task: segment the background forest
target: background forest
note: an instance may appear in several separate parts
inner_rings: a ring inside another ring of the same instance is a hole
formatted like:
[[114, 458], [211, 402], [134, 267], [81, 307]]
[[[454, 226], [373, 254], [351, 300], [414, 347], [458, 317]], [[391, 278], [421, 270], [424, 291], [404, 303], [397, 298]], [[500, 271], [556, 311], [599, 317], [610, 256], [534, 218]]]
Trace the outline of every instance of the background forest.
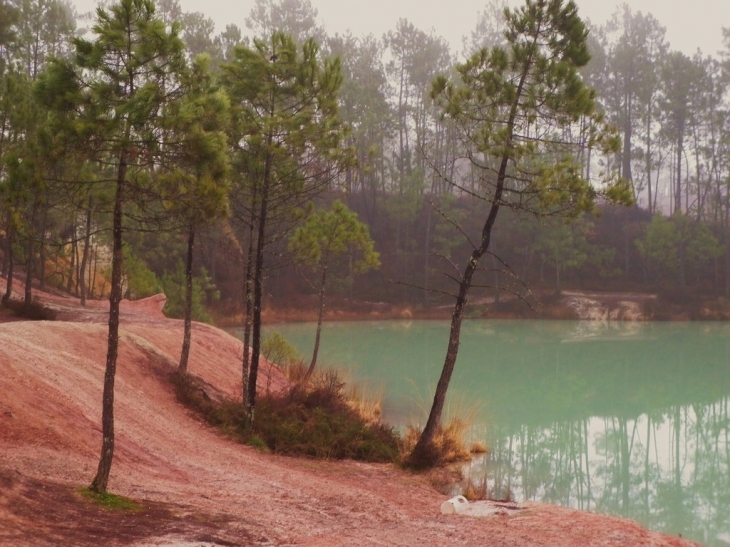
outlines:
[[[134, 128], [142, 137], [122, 155], [133, 180], [124, 214], [124, 295], [135, 299], [163, 291], [169, 296], [168, 314], [182, 316], [186, 264], [195, 271], [194, 316], [204, 320], [212, 306], [221, 314], [237, 314], [248, 304], [310, 303], [297, 297], [319, 292], [312, 280], [323, 263], [308, 259], [291, 244], [292, 237], [315, 212], [341, 200], [366, 225], [380, 255], [380, 267], [357, 275], [358, 252], [350, 246], [329, 262], [328, 291], [349, 299], [379, 301], [419, 308], [449, 301], [440, 292], [453, 291], [453, 280], [443, 274], [469, 254], [468, 238], [480, 232], [485, 202], [479, 198], [480, 174], [473, 169], [453, 121], [443, 118], [430, 93], [436, 75], [453, 75], [457, 63], [481, 48], [503, 43], [503, 2], [492, 0], [485, 7], [460, 53], [451, 51], [445, 40], [402, 19], [386, 36], [328, 35], [308, 0], [257, 1], [242, 30], [231, 24], [219, 33], [205, 13], [184, 13], [176, 0], [160, 0], [155, 15], [183, 41], [185, 66], [165, 77], [169, 96], [142, 96], [148, 110]], [[730, 298], [730, 142], [729, 137], [730, 29], [725, 29], [725, 52], [718, 57], [698, 52], [691, 57], [668, 48], [661, 20], [623, 5], [608, 22], [590, 28], [591, 61], [581, 72], [621, 140], [621, 151], [609, 154], [583, 147], [579, 158], [586, 178], [624, 177], [632, 182], [634, 207], [601, 207], [600, 215], [583, 215], [571, 220], [511, 211], [500, 216], [492, 234], [492, 257], [478, 282], [498, 300], [500, 291], [521, 292], [524, 285], [550, 292], [568, 288], [656, 292], [671, 302]], [[12, 278], [14, 270], [84, 298], [107, 296], [110, 286], [115, 177], [106, 158], [125, 137], [82, 126], [70, 116], [94, 104], [100, 117], [116, 100], [109, 89], [85, 95], [61, 84], [60, 66], [89, 70], [93, 60], [74, 40], [90, 35], [97, 14], [80, 15], [65, 0], [0, 0], [0, 232], [3, 276]], [[564, 139], [582, 139], [580, 130]]]

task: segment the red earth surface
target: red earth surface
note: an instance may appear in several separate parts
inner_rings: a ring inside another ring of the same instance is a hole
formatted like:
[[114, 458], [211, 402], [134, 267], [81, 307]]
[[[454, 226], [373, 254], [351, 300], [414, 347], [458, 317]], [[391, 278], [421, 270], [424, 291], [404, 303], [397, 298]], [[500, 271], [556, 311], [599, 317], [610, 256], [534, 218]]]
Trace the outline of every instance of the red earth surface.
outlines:
[[[0, 325], [0, 546], [166, 546], [170, 547], [253, 546], [435, 546], [454, 545], [499, 547], [690, 546], [691, 542], [645, 530], [632, 521], [534, 503], [507, 506], [481, 501], [482, 516], [442, 515], [439, 507], [446, 498], [431, 486], [427, 475], [409, 473], [392, 465], [339, 461], [319, 461], [264, 454], [224, 437], [178, 403], [167, 377], [175, 369], [182, 341], [182, 322], [162, 317], [163, 296], [124, 304], [115, 392], [116, 449], [109, 490], [141, 502], [142, 510], [135, 512], [104, 509], [83, 497], [78, 489], [88, 485], [95, 474], [101, 443], [101, 402], [106, 346], [106, 303], [95, 301], [83, 309], [70, 297], [40, 293], [41, 300], [58, 311], [57, 322], [13, 321]], [[221, 330], [195, 323], [189, 372], [233, 398], [240, 392], [241, 343]], [[280, 389], [286, 383], [275, 367], [264, 366], [258, 389]]]

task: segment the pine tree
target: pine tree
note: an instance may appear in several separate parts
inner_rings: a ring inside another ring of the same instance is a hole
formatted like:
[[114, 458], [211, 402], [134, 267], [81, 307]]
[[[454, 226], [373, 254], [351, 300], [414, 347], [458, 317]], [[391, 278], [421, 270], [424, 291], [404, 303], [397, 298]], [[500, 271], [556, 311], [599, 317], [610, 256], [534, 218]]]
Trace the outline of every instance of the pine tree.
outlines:
[[173, 103], [166, 111], [168, 139], [184, 144], [173, 149], [177, 152], [166, 157], [166, 172], [160, 178], [162, 195], [166, 213], [174, 226], [187, 234], [187, 250], [185, 264], [184, 334], [179, 367], [180, 374], [186, 374], [191, 341], [191, 326], [193, 310], [193, 261], [196, 232], [213, 221], [225, 217], [228, 211], [228, 150], [225, 129], [228, 122], [229, 100], [225, 93], [215, 88], [210, 70], [210, 59], [206, 54], [194, 58], [190, 72], [185, 82], [188, 91], [183, 100]]
[[232, 101], [234, 119], [229, 140], [234, 144], [233, 157], [234, 185], [232, 202], [233, 216], [245, 234], [242, 247], [249, 249], [244, 290], [245, 305], [244, 346], [242, 370], [244, 404], [250, 417], [254, 408], [261, 338], [261, 314], [265, 269], [264, 260], [266, 247], [280, 238], [283, 228], [296, 214], [297, 209], [332, 183], [350, 159], [350, 151], [342, 146], [346, 131], [338, 116], [338, 92], [342, 83], [342, 78], [339, 60], [321, 59], [318, 45], [310, 38], [300, 48], [289, 35], [276, 32], [266, 41], [255, 40], [254, 47], [239, 46], [233, 49], [233, 62], [222, 65], [223, 80]]
[[[334, 202], [330, 210], [320, 210], [309, 216], [306, 223], [295, 231], [290, 241], [289, 246], [303, 263], [322, 274], [318, 289], [319, 297], [319, 307], [315, 341], [311, 362], [304, 378], [304, 383], [311, 377], [316, 365], [321, 335], [321, 329], [325, 306], [325, 292], [329, 269], [336, 257], [349, 251], [351, 260], [351, 274], [364, 272], [370, 269], [380, 267], [379, 255], [374, 249], [374, 243], [370, 237], [367, 226], [360, 222], [356, 214], [348, 209], [340, 200]], [[352, 260], [354, 253], [360, 254], [359, 258]]]
[[102, 424], [103, 440], [98, 470], [89, 488], [101, 492], [106, 491], [114, 453], [114, 387], [119, 337], [119, 307], [122, 296], [122, 276], [124, 217], [130, 203], [157, 195], [152, 169], [168, 151], [164, 143], [165, 127], [170, 122], [163, 119], [166, 105], [184, 95], [183, 78], [186, 69], [183, 44], [178, 35], [179, 29], [176, 23], [167, 28], [161, 19], [156, 18], [154, 4], [149, 0], [122, 0], [109, 8], [97, 10], [97, 22], [93, 28], [94, 41], [74, 38], [75, 57], [71, 61], [53, 60], [38, 82], [38, 97], [56, 112], [60, 130], [67, 134], [69, 142], [77, 144], [92, 160], [106, 164], [113, 173], [107, 181], [114, 186], [112, 222], [112, 273], [108, 330], [108, 344], [104, 382]]
[[[427, 423], [410, 457], [413, 466], [432, 465], [438, 456], [432, 443], [440, 422], [448, 387], [458, 355], [461, 326], [468, 295], [481, 258], [491, 250], [492, 234], [501, 207], [532, 211], [538, 215], [558, 211], [571, 214], [593, 209], [598, 190], [582, 174], [576, 156], [581, 147], [617, 147], [617, 139], [606, 132], [600, 115], [596, 112], [595, 95], [581, 80], [577, 70], [588, 62], [587, 31], [578, 15], [575, 3], [561, 0], [527, 0], [523, 8], [507, 12], [506, 48], [482, 49], [458, 67], [458, 82], [441, 76], [434, 81], [432, 93], [446, 115], [459, 123], [473, 173], [481, 185], [473, 192], [485, 202], [487, 211], [479, 240], [475, 241], [469, 258], [459, 278], [446, 356]], [[606, 188], [606, 196], [615, 201], [631, 201], [626, 185], [619, 181]], [[576, 138], [571, 132], [578, 127], [585, 128]], [[462, 186], [462, 180], [451, 180], [456, 187]]]

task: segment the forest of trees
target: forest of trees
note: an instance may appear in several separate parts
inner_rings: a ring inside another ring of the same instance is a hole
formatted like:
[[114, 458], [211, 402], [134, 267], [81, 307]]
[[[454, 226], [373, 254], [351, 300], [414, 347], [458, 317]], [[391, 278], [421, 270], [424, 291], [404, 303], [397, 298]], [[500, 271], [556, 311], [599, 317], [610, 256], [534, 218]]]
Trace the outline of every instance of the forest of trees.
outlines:
[[[660, 20], [624, 5], [605, 24], [589, 27], [587, 43], [582, 22], [556, 1], [508, 17], [504, 0], [488, 1], [461, 52], [452, 52], [445, 40], [402, 19], [385, 36], [328, 35], [308, 0], [257, 0], [242, 29], [231, 24], [219, 31], [205, 13], [184, 13], [176, 0], [122, 0], [93, 14], [79, 15], [66, 0], [0, 0], [0, 233], [7, 302], [19, 271], [25, 276], [25, 303], [32, 302], [33, 279], [86, 299], [109, 296], [111, 304], [106, 393], [113, 393], [119, 301], [166, 291], [170, 312], [202, 319], [208, 306], [244, 315], [243, 403], [253, 409], [261, 339], [261, 309], [303, 293], [324, 295], [324, 288], [347, 297], [426, 307], [465, 290], [471, 286], [523, 295], [524, 287], [652, 290], [679, 301], [695, 297], [730, 298], [730, 142], [727, 137], [730, 76], [730, 29], [725, 31], [725, 53], [719, 58], [670, 50]], [[356, 212], [351, 243], [313, 254], [315, 220], [331, 207], [344, 218]], [[186, 371], [190, 331], [189, 320], [179, 369]], [[530, 21], [544, 16], [555, 28], [534, 30]], [[379, 268], [360, 273], [359, 261], [378, 264], [370, 236], [379, 255]], [[106, 488], [102, 458], [95, 488]], [[323, 276], [320, 288], [298, 273]], [[614, 192], [601, 201], [605, 181]]]
[[[276, 198], [261, 258], [262, 297], [276, 303], [311, 289], [293, 270], [286, 239], [302, 219], [293, 213], [313, 200], [320, 206], [340, 198], [368, 227], [383, 265], [353, 284], [347, 260], [335, 266], [331, 289], [347, 297], [424, 307], [439, 299], [437, 291], [452, 291], [451, 281], [443, 274], [451, 260], [469, 251], [465, 235], [479, 234], [481, 201], [474, 198], [478, 177], [468, 169], [457, 129], [442, 117], [431, 96], [431, 83], [438, 74], [453, 74], [457, 63], [479, 48], [503, 44], [503, 0], [490, 0], [460, 52], [451, 51], [445, 40], [402, 19], [384, 36], [328, 35], [308, 0], [257, 1], [242, 30], [233, 24], [218, 32], [205, 13], [185, 13], [174, 0], [161, 0], [155, 12], [168, 27], [176, 21], [186, 62], [191, 66], [198, 54], [207, 54], [207, 87], [226, 90], [228, 110], [212, 121], [229, 137], [228, 168], [219, 198], [229, 202], [222, 219], [189, 219], [131, 214], [126, 221], [145, 228], [125, 236], [125, 296], [142, 297], [183, 281], [182, 268], [194, 223], [196, 288], [196, 298], [207, 306], [217, 302], [228, 314], [241, 310], [244, 285], [240, 272], [257, 258], [249, 253], [244, 226], [252, 227], [250, 193], [240, 175], [252, 166], [236, 150], [235, 139], [247, 130], [235, 113], [242, 100], [235, 64], [246, 70], [249, 59], [237, 58], [233, 46], [244, 43], [266, 60], [276, 54], [273, 33], [279, 30], [300, 46], [313, 39], [308, 58], [297, 62], [316, 62], [333, 75], [331, 120], [337, 120], [342, 157], [322, 159], [311, 155], [298, 181], [273, 179], [274, 186], [297, 185], [296, 197]], [[601, 215], [583, 215], [572, 223], [520, 213], [502, 215], [495, 225], [492, 245], [501, 262], [494, 259], [486, 284], [513, 290], [515, 276], [530, 286], [559, 290], [564, 287], [654, 290], [677, 300], [697, 295], [730, 298], [730, 219], [727, 186], [730, 179], [727, 131], [730, 31], [726, 32], [727, 53], [718, 57], [698, 52], [691, 57], [669, 48], [660, 20], [622, 5], [608, 22], [589, 28], [590, 63], [581, 71], [585, 82], [597, 90], [599, 104], [621, 138], [622, 150], [603, 156], [596, 149], [582, 152], [587, 178], [596, 178], [600, 170], [630, 179], [636, 203], [633, 208], [604, 208]], [[109, 188], [100, 172], [95, 185], [69, 184], [70, 178], [88, 178], [90, 165], [70, 164], [58, 147], [69, 146], [32, 89], [52, 58], [71, 59], [74, 54], [73, 37], [89, 35], [95, 14], [78, 15], [69, 2], [4, 0], [0, 6], [0, 235], [2, 239], [2, 275], [12, 278], [16, 264], [27, 275], [86, 298], [107, 295], [111, 285], [111, 216]], [[178, 172], [194, 178], [195, 165], [177, 163]], [[288, 117], [282, 90], [282, 115]], [[267, 117], [261, 102], [257, 116]], [[199, 301], [197, 317], [205, 316]], [[254, 36], [266, 40], [256, 47]], [[176, 161], [171, 153], [164, 164]]]

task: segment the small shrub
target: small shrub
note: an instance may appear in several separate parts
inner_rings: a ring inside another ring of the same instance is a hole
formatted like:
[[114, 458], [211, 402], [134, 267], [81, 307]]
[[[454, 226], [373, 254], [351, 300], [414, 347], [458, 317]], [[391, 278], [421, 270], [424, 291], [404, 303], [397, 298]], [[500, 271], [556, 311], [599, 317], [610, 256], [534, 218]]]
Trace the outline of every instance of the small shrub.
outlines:
[[211, 424], [219, 427], [224, 434], [254, 447], [288, 455], [340, 459], [348, 458], [365, 461], [394, 462], [398, 455], [398, 439], [392, 428], [380, 423], [366, 421], [351, 407], [346, 395], [346, 384], [335, 371], [325, 370], [315, 376], [307, 387], [296, 385], [287, 393], [275, 395], [260, 396], [257, 401], [254, 423], [248, 426], [244, 408], [240, 402], [229, 400], [216, 401], [208, 395], [201, 381], [188, 375], [171, 374], [171, 378], [178, 400], [200, 414]]
[[181, 374], [176, 370], [170, 377], [178, 401], [205, 417], [208, 421], [215, 422], [217, 415], [221, 412], [220, 405], [215, 402], [192, 376]]
[[128, 299], [139, 299], [149, 297], [159, 293], [161, 290], [160, 282], [155, 274], [142, 259], [136, 255], [128, 245], [124, 250], [124, 273], [126, 280], [126, 288], [124, 297]]
[[256, 435], [251, 435], [245, 440], [245, 444], [257, 449], [260, 453], [266, 453], [270, 451], [266, 443], [260, 436]]
[[331, 459], [342, 459], [347, 458], [367, 461], [394, 462], [398, 454], [398, 440], [392, 429], [380, 423], [367, 423], [349, 405], [343, 392], [344, 386], [337, 378], [336, 374], [317, 375], [308, 389], [302, 389], [300, 385], [291, 390], [288, 394], [260, 399], [256, 411], [256, 418], [252, 427], [252, 433], [260, 436], [271, 450], [278, 453]]
[[261, 345], [261, 352], [267, 361], [278, 365], [285, 368], [292, 364], [301, 362], [301, 357], [296, 348], [289, 343], [279, 332], [273, 332], [272, 334], [265, 337]]
[[[165, 316], [173, 318], [183, 318], [185, 309], [186, 287], [185, 265], [179, 260], [174, 271], [163, 275], [160, 283], [167, 298], [163, 311]], [[199, 275], [193, 278], [192, 305], [192, 319], [196, 321], [211, 324], [212, 319], [205, 306], [219, 300], [219, 294], [212, 279], [203, 267]]]
[[40, 320], [49, 320], [51, 321], [56, 319], [56, 313], [55, 311], [39, 302], [37, 298], [33, 298], [31, 303], [27, 304], [23, 301], [10, 299], [4, 305], [5, 308], [9, 309], [17, 316], [25, 318], [33, 321]]

